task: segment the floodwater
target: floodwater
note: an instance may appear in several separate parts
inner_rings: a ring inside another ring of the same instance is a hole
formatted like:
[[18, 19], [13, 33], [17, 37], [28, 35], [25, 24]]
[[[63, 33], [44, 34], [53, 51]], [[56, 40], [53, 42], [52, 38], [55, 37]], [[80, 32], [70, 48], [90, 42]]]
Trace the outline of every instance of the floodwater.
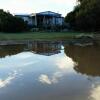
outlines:
[[100, 47], [98, 46], [85, 46], [87, 47], [73, 46], [63, 45], [60, 43], [41, 43], [37, 42], [32, 44], [18, 45], [14, 45], [0, 46], [0, 100], [100, 100]]

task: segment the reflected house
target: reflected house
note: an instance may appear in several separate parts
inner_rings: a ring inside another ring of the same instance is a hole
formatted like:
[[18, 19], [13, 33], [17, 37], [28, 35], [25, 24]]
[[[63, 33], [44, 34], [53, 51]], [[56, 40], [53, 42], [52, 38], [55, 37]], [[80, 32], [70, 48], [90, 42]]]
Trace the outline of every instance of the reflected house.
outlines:
[[4, 45], [0, 46], [0, 57], [4, 57], [8, 55], [13, 55], [26, 51], [32, 51], [32, 52], [37, 54], [44, 55], [48, 56], [60, 53], [61, 48], [61, 44], [57, 42], [45, 42], [41, 41], [43, 42], [39, 42], [35, 41], [37, 42], [33, 41], [35, 42], [27, 42], [24, 44], [17, 44], [13, 45], [15, 44], [11, 45]]
[[61, 44], [57, 42], [34, 42], [32, 45], [32, 51], [37, 54], [44, 55], [48, 56], [60, 53], [61, 48]]
[[65, 46], [65, 51], [66, 55], [67, 55], [73, 59], [74, 61], [78, 63], [77, 67], [76, 65], [74, 69], [78, 72], [82, 74], [84, 74], [92, 76], [100, 76], [100, 46], [90, 46], [86, 47], [72, 46]]

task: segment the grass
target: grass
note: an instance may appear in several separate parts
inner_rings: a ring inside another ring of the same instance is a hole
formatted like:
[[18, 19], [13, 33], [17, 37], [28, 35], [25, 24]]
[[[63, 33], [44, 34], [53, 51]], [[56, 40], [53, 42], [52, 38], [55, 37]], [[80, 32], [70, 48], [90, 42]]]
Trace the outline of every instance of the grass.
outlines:
[[0, 33], [0, 40], [61, 40], [72, 39], [77, 35], [81, 34], [83, 33], [73, 32], [28, 32], [26, 33]]

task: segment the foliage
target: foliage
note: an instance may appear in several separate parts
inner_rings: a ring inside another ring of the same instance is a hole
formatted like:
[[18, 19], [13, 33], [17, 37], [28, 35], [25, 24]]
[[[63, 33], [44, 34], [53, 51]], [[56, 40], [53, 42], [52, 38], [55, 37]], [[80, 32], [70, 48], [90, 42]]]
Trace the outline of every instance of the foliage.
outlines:
[[85, 31], [100, 31], [100, 0], [78, 0], [79, 3], [78, 4], [73, 11], [68, 14], [65, 18], [65, 21], [68, 23], [70, 23], [71, 27], [76, 30]]
[[0, 32], [19, 32], [26, 31], [28, 28], [27, 22], [26, 24], [23, 20], [24, 19], [19, 18], [14, 16], [8, 12], [6, 12], [1, 9], [0, 12]]

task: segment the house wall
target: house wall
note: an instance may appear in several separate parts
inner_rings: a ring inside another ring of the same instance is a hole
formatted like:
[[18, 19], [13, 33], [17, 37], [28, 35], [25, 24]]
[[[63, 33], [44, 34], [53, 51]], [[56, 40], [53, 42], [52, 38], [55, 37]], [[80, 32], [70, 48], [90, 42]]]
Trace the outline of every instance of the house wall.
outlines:
[[56, 19], [56, 25], [63, 25], [64, 21], [64, 18], [63, 17], [59, 17], [57, 18]]
[[63, 25], [64, 21], [64, 18], [62, 17], [53, 17], [52, 20], [52, 24], [55, 25]]
[[52, 19], [52, 25], [55, 25], [56, 23], [56, 18], [54, 16]]

